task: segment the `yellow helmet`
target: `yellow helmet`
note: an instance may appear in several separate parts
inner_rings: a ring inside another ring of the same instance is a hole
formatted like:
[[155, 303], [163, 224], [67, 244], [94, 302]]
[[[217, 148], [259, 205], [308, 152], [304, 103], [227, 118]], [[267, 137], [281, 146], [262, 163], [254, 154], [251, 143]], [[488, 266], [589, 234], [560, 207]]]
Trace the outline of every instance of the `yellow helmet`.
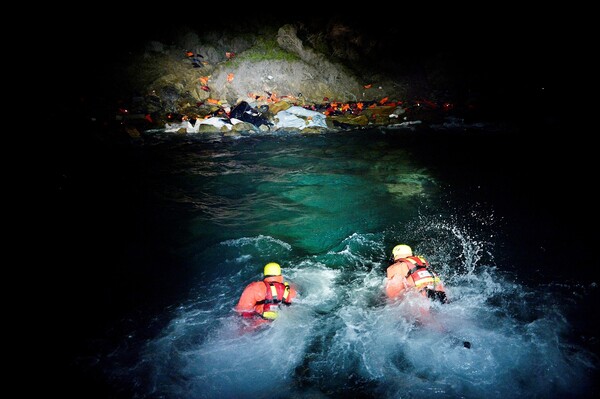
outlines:
[[270, 263], [265, 264], [263, 273], [265, 277], [270, 276], [277, 276], [281, 275], [281, 268], [279, 264], [274, 262], [270, 262]]
[[404, 258], [413, 255], [411, 247], [407, 245], [403, 244], [399, 244], [394, 247], [392, 251], [393, 256], [394, 260], [401, 258]]

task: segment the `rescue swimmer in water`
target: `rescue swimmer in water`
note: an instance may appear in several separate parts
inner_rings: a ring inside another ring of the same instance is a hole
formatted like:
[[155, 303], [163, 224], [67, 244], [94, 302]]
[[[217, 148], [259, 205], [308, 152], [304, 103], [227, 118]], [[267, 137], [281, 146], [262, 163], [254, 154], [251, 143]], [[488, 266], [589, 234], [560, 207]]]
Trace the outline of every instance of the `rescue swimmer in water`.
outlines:
[[386, 277], [385, 289], [387, 297], [391, 299], [400, 298], [409, 291], [414, 290], [433, 300], [438, 300], [442, 303], [447, 303], [448, 301], [445, 288], [441, 280], [438, 276], [431, 268], [428, 261], [422, 256], [413, 256], [412, 248], [405, 244], [399, 244], [392, 249], [393, 263], [387, 268]]
[[[385, 292], [388, 299], [393, 300], [402, 300], [408, 295], [412, 293], [417, 293], [433, 301], [438, 301], [444, 305], [449, 302], [443, 282], [437, 274], [432, 269], [428, 261], [422, 256], [414, 256], [411, 246], [404, 244], [399, 244], [394, 247], [392, 251], [393, 263], [387, 267], [385, 282]], [[417, 320], [421, 323], [436, 326], [435, 320], [430, 313], [430, 308], [431, 302], [427, 300], [427, 305], [418, 308]], [[470, 348], [472, 344], [468, 341], [463, 341], [464, 348]], [[443, 327], [437, 325], [438, 330], [444, 331]]]
[[282, 305], [289, 306], [297, 295], [296, 289], [285, 280], [281, 272], [281, 266], [275, 262], [268, 262], [263, 269], [263, 280], [252, 282], [246, 286], [241, 295], [235, 309], [238, 314], [245, 319], [250, 319], [255, 321], [257, 325], [275, 320], [278, 316], [278, 311]]

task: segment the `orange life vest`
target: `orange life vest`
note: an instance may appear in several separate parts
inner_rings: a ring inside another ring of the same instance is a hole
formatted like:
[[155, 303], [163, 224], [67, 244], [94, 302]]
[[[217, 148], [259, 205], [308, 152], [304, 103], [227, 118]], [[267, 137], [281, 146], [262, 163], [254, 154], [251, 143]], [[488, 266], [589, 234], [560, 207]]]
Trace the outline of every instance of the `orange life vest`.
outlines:
[[395, 261], [397, 262], [404, 262], [409, 263], [413, 265], [413, 267], [409, 269], [407, 274], [406, 274], [405, 278], [411, 278], [416, 288], [419, 289], [423, 288], [428, 285], [435, 285], [435, 283], [441, 281], [432, 271], [428, 270], [429, 266], [428, 262], [425, 258], [416, 256], [409, 256], [411, 257], [401, 258]]
[[286, 305], [290, 305], [291, 303], [288, 298], [290, 293], [290, 285], [286, 282], [281, 283], [272, 281], [270, 282], [264, 281], [266, 288], [266, 295], [264, 300], [257, 302], [257, 305], [263, 305], [261, 316], [265, 319], [272, 320], [276, 319], [278, 315], [277, 310], [282, 304]]
[[437, 289], [437, 285], [441, 284], [441, 280], [433, 270], [431, 270], [429, 263], [426, 259], [420, 256], [410, 256], [405, 258], [401, 258], [395, 261], [395, 263], [402, 262], [410, 263], [414, 266], [409, 269], [405, 277], [407, 279], [411, 278], [416, 289], [431, 299], [436, 299], [443, 303], [447, 303], [447, 298], [445, 292]]

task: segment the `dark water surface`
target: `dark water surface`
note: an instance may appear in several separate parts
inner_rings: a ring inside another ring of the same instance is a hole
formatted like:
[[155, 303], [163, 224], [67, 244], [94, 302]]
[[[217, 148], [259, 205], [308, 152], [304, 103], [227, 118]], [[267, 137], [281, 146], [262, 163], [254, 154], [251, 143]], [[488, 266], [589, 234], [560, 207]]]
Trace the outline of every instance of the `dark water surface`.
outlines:
[[[460, 397], [471, 398], [552, 397], [590, 397], [597, 395], [598, 335], [592, 319], [598, 299], [597, 223], [591, 150], [573, 142], [550, 140], [551, 135], [571, 133], [540, 128], [504, 129], [500, 127], [452, 125], [418, 129], [376, 130], [308, 135], [282, 133], [231, 137], [219, 135], [175, 135], [149, 131], [137, 142], [65, 139], [55, 163], [51, 221], [44, 230], [62, 267], [41, 272], [49, 291], [40, 305], [48, 312], [52, 329], [44, 362], [52, 373], [50, 389], [64, 396], [118, 398], [337, 398]], [[410, 243], [416, 252], [427, 256], [445, 280], [453, 303], [434, 309], [447, 334], [417, 326], [406, 315], [407, 304], [386, 304], [382, 296], [383, 280], [391, 248], [401, 242]], [[282, 264], [285, 276], [299, 286], [300, 298], [271, 326], [254, 334], [242, 334], [232, 309], [245, 285], [261, 276], [262, 266], [272, 260]], [[471, 350], [461, 346], [462, 339], [472, 342]]]

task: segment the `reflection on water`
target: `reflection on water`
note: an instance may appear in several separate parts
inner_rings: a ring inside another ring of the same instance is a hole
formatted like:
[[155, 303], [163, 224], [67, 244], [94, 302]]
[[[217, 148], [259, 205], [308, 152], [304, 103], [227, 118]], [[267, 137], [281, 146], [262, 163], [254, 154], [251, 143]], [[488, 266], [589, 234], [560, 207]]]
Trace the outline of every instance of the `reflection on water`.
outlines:
[[[536, 284], [519, 272], [524, 268], [553, 271], [552, 264], [511, 261], [520, 250], [509, 245], [508, 207], [495, 205], [493, 196], [474, 197], [471, 184], [486, 183], [486, 170], [465, 177], [463, 164], [455, 165], [448, 158], [430, 159], [426, 143], [418, 142], [407, 132], [362, 132], [352, 134], [253, 136], [226, 139], [186, 138], [186, 143], [156, 135], [139, 148], [151, 162], [145, 179], [144, 216], [150, 211], [154, 228], [138, 250], [168, 242], [167, 250], [183, 261], [186, 271], [180, 287], [189, 287], [158, 311], [139, 312], [140, 318], [114, 327], [122, 336], [98, 347], [94, 364], [79, 363], [101, 377], [117, 396], [145, 398], [199, 398], [348, 397], [383, 398], [412, 397], [585, 397], [593, 391], [598, 360], [587, 340], [596, 339], [572, 310], [585, 304], [580, 291], [595, 292], [595, 287], [581, 281], [562, 284]], [[417, 253], [425, 254], [446, 283], [451, 304], [432, 306], [437, 328], [420, 325], [406, 315], [413, 302], [387, 303], [383, 295], [383, 279], [391, 247], [400, 242], [410, 243]], [[263, 265], [271, 260], [281, 262], [286, 278], [298, 285], [300, 298], [271, 325], [255, 332], [243, 331], [232, 310], [244, 286], [259, 277]], [[169, 262], [148, 273], [172, 273]], [[537, 226], [522, 225], [532, 235]], [[471, 341], [471, 349], [464, 348], [463, 341]], [[454, 167], [462, 176], [451, 174]]]

